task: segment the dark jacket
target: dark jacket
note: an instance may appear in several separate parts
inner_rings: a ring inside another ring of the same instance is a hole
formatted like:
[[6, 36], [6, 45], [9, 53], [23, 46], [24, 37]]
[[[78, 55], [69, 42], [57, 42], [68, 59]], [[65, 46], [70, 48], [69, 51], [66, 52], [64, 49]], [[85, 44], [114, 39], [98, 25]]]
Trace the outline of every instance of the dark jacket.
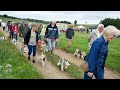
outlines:
[[8, 24], [8, 30], [12, 31], [12, 25]]
[[[29, 30], [26, 34], [24, 40], [24, 44], [28, 45], [30, 38], [31, 34], [31, 30]], [[38, 32], [36, 32], [36, 44], [38, 41]]]
[[107, 58], [108, 50], [108, 42], [105, 42], [104, 37], [103, 36], [99, 38], [94, 41], [90, 50], [89, 53], [85, 59], [88, 63], [89, 64], [88, 68], [89, 66], [89, 72], [95, 73], [97, 70], [97, 74], [98, 73], [102, 72], [100, 71], [104, 72], [104, 68], [106, 59]]
[[74, 29], [70, 28], [69, 27], [66, 31], [66, 38], [72, 39], [72, 38], [74, 35]]
[[58, 28], [56, 25], [53, 27], [52, 26], [51, 24], [47, 26], [45, 34], [45, 37], [51, 39], [57, 39], [59, 37]]

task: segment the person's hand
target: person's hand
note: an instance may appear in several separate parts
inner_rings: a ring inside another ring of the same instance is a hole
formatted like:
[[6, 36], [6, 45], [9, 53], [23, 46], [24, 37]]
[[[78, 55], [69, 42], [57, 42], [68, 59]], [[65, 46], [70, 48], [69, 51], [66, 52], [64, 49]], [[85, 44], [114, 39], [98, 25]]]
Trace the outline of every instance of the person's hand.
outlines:
[[94, 76], [93, 75], [93, 73], [89, 72], [86, 74], [90, 77]]
[[56, 39], [56, 42], [58, 42], [58, 39]]

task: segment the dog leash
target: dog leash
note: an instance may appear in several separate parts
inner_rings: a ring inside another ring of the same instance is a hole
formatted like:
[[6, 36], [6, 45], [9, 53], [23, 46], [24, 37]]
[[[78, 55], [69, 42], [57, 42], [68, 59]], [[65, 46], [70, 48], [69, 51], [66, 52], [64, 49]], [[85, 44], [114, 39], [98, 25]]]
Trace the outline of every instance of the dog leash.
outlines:
[[76, 48], [77, 49], [78, 48], [79, 50], [79, 48], [76, 44], [74, 40], [74, 38], [72, 41]]

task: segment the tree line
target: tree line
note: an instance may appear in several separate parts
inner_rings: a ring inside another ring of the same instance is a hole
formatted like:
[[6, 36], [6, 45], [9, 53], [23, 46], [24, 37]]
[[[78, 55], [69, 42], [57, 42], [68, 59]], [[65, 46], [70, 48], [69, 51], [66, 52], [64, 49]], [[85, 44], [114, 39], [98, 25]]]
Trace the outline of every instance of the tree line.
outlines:
[[113, 25], [119, 29], [120, 29], [120, 19], [119, 18], [115, 19], [111, 18], [105, 18], [103, 21], [102, 19], [100, 23], [104, 24], [105, 28], [106, 27], [109, 25]]
[[[49, 24], [51, 22], [47, 21], [41, 20], [26, 18], [28, 19], [24, 18], [20, 18], [12, 16], [9, 16], [6, 14], [2, 15], [0, 15], [0, 17], [8, 18], [15, 19], [26, 20], [27, 21], [40, 23]], [[71, 24], [71, 22], [65, 21], [57, 21], [57, 23], [62, 23]]]

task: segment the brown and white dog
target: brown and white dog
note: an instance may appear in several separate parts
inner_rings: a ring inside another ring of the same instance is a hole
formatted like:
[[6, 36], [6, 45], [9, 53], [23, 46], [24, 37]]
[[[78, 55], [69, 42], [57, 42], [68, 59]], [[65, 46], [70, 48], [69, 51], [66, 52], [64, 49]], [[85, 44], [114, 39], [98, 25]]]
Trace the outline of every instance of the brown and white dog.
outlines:
[[44, 67], [46, 62], [46, 57], [44, 53], [42, 52], [43, 53], [39, 56], [38, 61], [41, 61], [42, 63], [42, 67]]
[[78, 57], [79, 58], [85, 59], [84, 58], [86, 55], [86, 53], [82, 51], [77, 48], [75, 51], [74, 55]]
[[44, 43], [41, 45], [41, 49], [44, 53], [47, 52], [48, 52], [48, 45], [47, 47], [46, 43]]
[[64, 71], [65, 68], [66, 70], [69, 65], [70, 67], [70, 63], [66, 60], [64, 58], [60, 58], [57, 64], [57, 66], [61, 66], [61, 71]]

